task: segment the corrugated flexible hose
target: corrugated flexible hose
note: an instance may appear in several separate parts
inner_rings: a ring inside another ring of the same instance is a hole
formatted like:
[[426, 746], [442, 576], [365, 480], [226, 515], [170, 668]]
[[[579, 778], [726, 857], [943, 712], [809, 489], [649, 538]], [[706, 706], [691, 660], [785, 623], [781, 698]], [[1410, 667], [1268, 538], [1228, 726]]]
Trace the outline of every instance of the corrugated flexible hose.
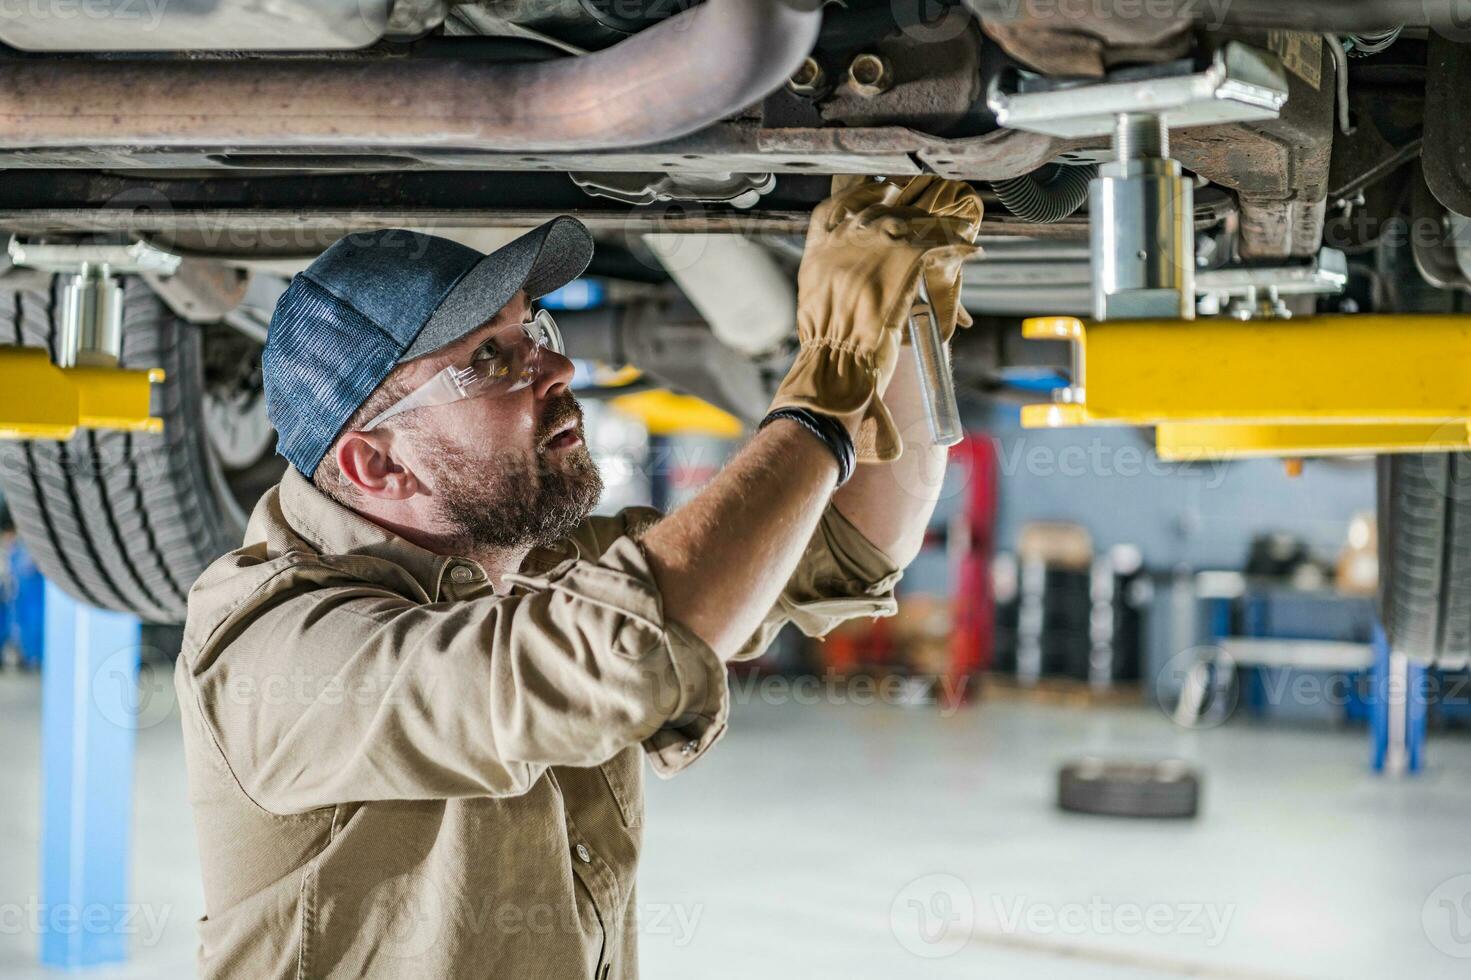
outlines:
[[1042, 224], [1058, 223], [1076, 213], [1088, 199], [1090, 182], [1097, 176], [1098, 168], [1094, 165], [1078, 166], [1053, 164], [1031, 173], [1007, 180], [992, 182], [992, 186], [1003, 205], [1015, 216], [1025, 221]]

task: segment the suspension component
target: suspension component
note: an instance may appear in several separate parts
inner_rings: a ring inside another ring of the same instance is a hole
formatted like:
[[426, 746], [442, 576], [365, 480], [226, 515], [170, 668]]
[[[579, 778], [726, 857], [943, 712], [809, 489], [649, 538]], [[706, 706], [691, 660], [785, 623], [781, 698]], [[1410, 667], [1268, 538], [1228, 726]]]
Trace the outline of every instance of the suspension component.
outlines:
[[1090, 183], [1098, 175], [1098, 167], [1091, 165], [1068, 166], [1054, 165], [1042, 170], [1006, 180], [992, 181], [992, 186], [1001, 202], [1012, 214], [1025, 221], [1047, 224], [1060, 222], [1076, 213], [1088, 200]]
[[1193, 185], [1185, 179], [1179, 163], [1168, 158], [1168, 130], [1162, 117], [1145, 113], [1121, 113], [1116, 117], [1115, 148], [1117, 160], [1103, 165], [1090, 187], [1090, 232], [1094, 273], [1093, 316], [1097, 319], [1192, 319], [1195, 314], [1195, 250]]
[[80, 428], [161, 432], [162, 421], [151, 415], [151, 385], [165, 379], [162, 369], [130, 370], [118, 368], [122, 339], [122, 288], [115, 275], [147, 271], [169, 274], [177, 269], [181, 258], [145, 245], [31, 244], [12, 238], [7, 249], [12, 264], [67, 277], [62, 284], [60, 330], [53, 364], [46, 348], [0, 347], [0, 438], [68, 439]]
[[1212, 66], [1200, 73], [1187, 63], [1160, 66], [1143, 79], [1136, 74], [1085, 85], [1028, 81], [1015, 93], [1006, 93], [994, 82], [988, 101], [1001, 125], [1062, 138], [1098, 136], [1113, 133], [1115, 160], [1102, 166], [1090, 189], [1090, 217], [1093, 269], [1093, 314], [1095, 319], [1192, 319], [1195, 314], [1195, 242], [1193, 220], [1193, 187], [1177, 162], [1169, 158], [1169, 129], [1276, 117], [1286, 102], [1289, 83], [1277, 57], [1233, 41], [1216, 53]]
[[13, 237], [8, 246], [9, 261], [18, 266], [37, 269], [66, 277], [62, 289], [60, 337], [55, 354], [57, 367], [117, 367], [121, 343], [123, 289], [115, 276], [148, 271], [168, 275], [176, 271], [182, 259], [141, 242], [128, 245], [58, 244], [32, 244]]

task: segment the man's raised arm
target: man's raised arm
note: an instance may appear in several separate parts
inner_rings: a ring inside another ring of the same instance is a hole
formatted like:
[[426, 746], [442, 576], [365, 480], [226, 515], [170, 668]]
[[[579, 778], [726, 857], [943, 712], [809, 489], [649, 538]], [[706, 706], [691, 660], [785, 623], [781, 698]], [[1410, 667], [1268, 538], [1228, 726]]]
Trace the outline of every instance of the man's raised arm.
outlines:
[[905, 184], [865, 182], [838, 193], [814, 211], [799, 279], [799, 354], [772, 406], [783, 415], [764, 427], [698, 496], [650, 530], [641, 542], [663, 597], [664, 613], [707, 642], [723, 660], [737, 653], [777, 600], [807, 546], [844, 468], [844, 435], [856, 445], [859, 473], [839, 494], [839, 510], [867, 537], [903, 565], [916, 554], [937, 490], [916, 495], [905, 491], [913, 468], [943, 467], [943, 455], [924, 446], [901, 460], [900, 425], [909, 430], [909, 414], [919, 403], [907, 380], [896, 382], [900, 417], [893, 416], [882, 400], [900, 362], [903, 331], [923, 277], [946, 337], [965, 318], [958, 301], [961, 266], [976, 250], [972, 244], [981, 220], [981, 202], [973, 190], [958, 182], [923, 176]]

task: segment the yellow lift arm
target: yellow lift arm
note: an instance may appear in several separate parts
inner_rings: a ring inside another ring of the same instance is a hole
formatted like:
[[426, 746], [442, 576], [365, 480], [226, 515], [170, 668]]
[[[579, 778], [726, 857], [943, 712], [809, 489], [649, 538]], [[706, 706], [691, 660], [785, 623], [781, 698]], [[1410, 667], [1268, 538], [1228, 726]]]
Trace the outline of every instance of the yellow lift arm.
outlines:
[[1279, 319], [1133, 320], [1087, 323], [1072, 317], [1037, 318], [1024, 322], [1025, 338], [1071, 342], [1074, 349], [1074, 384], [1053, 404], [1025, 406], [1021, 421], [1030, 428], [1096, 425], [1157, 427], [1157, 449], [1163, 458], [1182, 460], [1258, 456], [1306, 456], [1466, 450], [1471, 447], [1471, 317], [1363, 315]]
[[80, 428], [102, 428], [161, 433], [163, 421], [150, 415], [151, 384], [165, 380], [163, 369], [133, 370], [98, 367], [57, 368], [44, 348], [0, 347], [0, 438], [21, 439], [68, 439]]

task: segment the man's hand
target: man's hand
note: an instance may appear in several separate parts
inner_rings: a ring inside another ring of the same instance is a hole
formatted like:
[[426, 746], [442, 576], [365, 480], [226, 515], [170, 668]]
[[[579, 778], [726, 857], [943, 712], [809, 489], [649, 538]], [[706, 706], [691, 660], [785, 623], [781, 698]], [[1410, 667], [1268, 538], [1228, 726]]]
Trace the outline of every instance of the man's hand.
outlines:
[[[905, 379], [895, 378], [908, 316], [923, 276], [944, 337], [969, 320], [959, 305], [960, 266], [978, 250], [972, 244], [982, 216], [981, 200], [968, 185], [923, 176], [904, 184], [865, 182], [842, 191], [815, 210], [799, 277], [799, 355], [772, 407], [801, 407], [842, 420], [871, 458], [892, 461], [900, 455], [899, 423], [911, 432], [923, 417], [911, 363]], [[661, 592], [665, 614], [703, 639], [722, 659], [733, 655], [747, 642], [786, 586], [832, 497], [838, 469], [831, 451], [797, 423], [783, 418], [762, 429], [696, 498], [649, 530], [641, 542]], [[862, 467], [836, 499], [842, 512], [870, 541], [902, 565], [914, 556], [937, 496], [946, 453], [926, 446], [887, 466]], [[879, 398], [886, 388], [896, 397], [893, 417]]]
[[958, 324], [970, 324], [958, 301], [961, 266], [979, 250], [973, 245], [984, 211], [979, 195], [965, 183], [924, 176], [903, 183], [867, 181], [843, 189], [814, 210], [799, 276], [798, 327], [801, 350], [772, 407], [797, 406], [841, 419], [854, 432], [860, 460], [890, 461], [898, 457], [902, 447], [893, 419], [879, 397], [892, 376], [909, 317], [923, 276], [943, 335], [948, 338]]

